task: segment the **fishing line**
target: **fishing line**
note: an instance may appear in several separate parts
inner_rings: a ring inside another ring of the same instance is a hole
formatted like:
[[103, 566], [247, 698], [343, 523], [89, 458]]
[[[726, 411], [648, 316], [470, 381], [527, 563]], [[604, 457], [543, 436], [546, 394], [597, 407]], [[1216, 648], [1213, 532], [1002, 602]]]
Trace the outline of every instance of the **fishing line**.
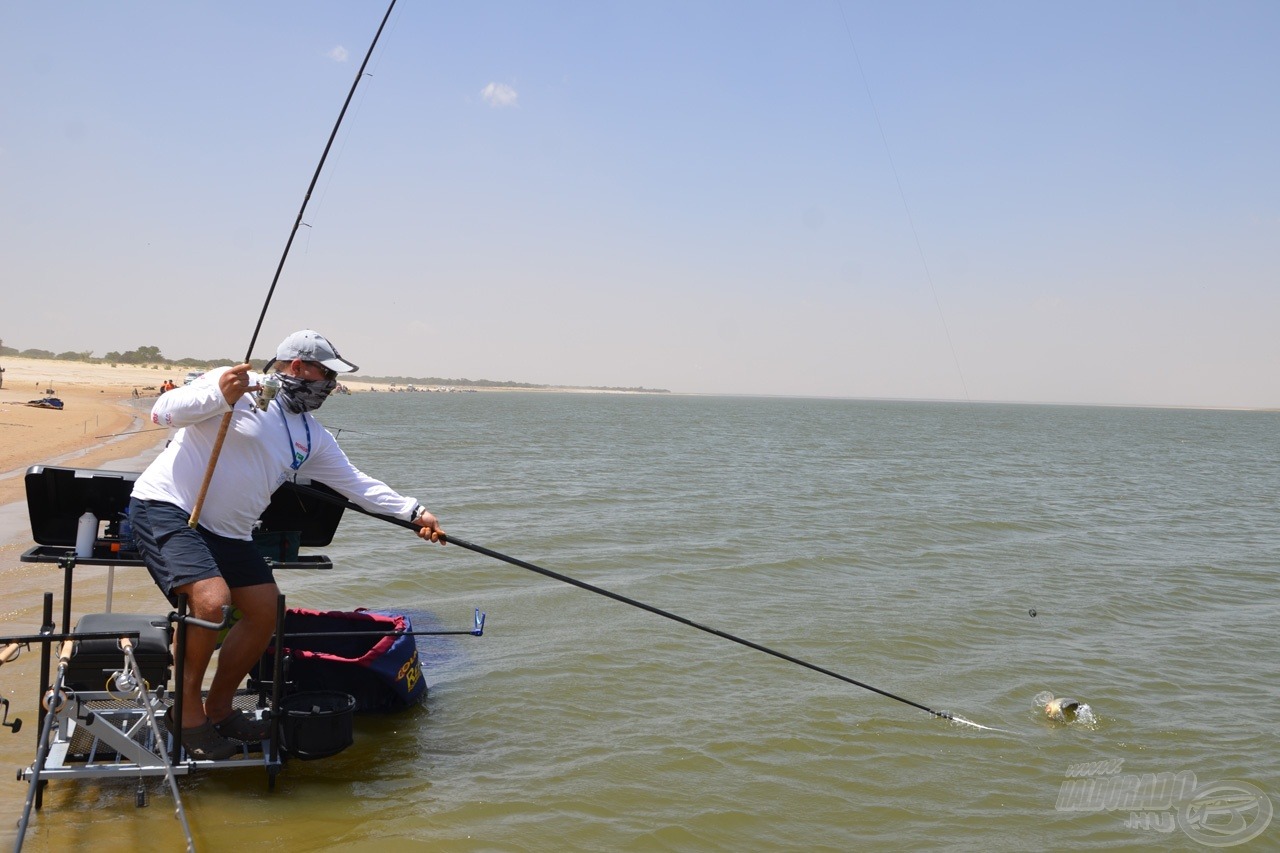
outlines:
[[863, 68], [853, 35], [842, 5], [837, 0], [836, 5], [839, 10], [849, 44], [872, 111], [907, 220], [943, 329], [946, 340], [967, 402], [972, 402], [945, 315], [907, 199], [870, 86]]
[[352, 430], [345, 428], [341, 428], [325, 427], [336, 439], [343, 431], [355, 435], [361, 435], [363, 436], [372, 435], [369, 433]]
[[[845, 33], [877, 127], [904, 211], [931, 295], [933, 299], [950, 353], [953, 360], [966, 402], [972, 402], [967, 383], [923, 246], [887, 136], [858, 51], [846, 13], [838, 0], [835, 4], [839, 10]], [[946, 715], [948, 719], [984, 730], [1013, 734], [1006, 730], [982, 725], [954, 715]]]
[[[707, 626], [679, 615], [612, 591], [467, 541], [452, 535], [444, 535], [443, 541], [577, 587], [764, 653], [841, 681], [870, 691], [926, 712], [935, 717], [987, 731], [1003, 731], [971, 721], [959, 715], [935, 709], [810, 662], [712, 627]], [[295, 483], [297, 488], [314, 497], [411, 530], [417, 530], [418, 526], [412, 522], [365, 509], [345, 498]]]
[[[396, 0], [391, 1], [360, 66], [324, 148], [318, 164], [309, 184], [278, 264], [243, 361], [250, 362], [253, 350], [282, 271], [309, 202], [345, 115], [380, 37], [394, 8]], [[195, 528], [233, 415], [233, 410], [224, 414], [203, 480], [188, 523], [191, 528]]]
[[331, 132], [306, 192], [277, 267], [244, 360], [247, 362], [251, 359], [254, 346], [285, 263], [306, 209], [343, 120], [379, 39], [397, 1], [392, 0], [389, 5], [361, 64]]
[[[316, 210], [323, 210], [324, 202], [333, 180], [333, 172], [331, 172], [324, 186], [321, 191]], [[314, 220], [310, 222], [302, 222], [301, 224], [309, 229], [304, 254], [309, 254], [310, 239], [314, 231]], [[350, 140], [350, 133], [343, 140], [335, 159], [335, 163], [340, 163], [343, 158], [347, 144]], [[367, 96], [367, 90], [362, 93], [361, 100], [356, 105], [353, 120], [358, 119]], [[375, 60], [374, 68], [365, 76], [376, 77], [381, 58]], [[396, 21], [392, 22], [392, 29], [394, 30], [399, 20], [398, 16]]]
[[166, 432], [170, 429], [167, 427], [160, 427], [156, 428], [148, 428], [139, 430], [135, 430], [112, 434], [100, 435], [94, 437], [96, 438], [117, 437], [121, 436], [145, 433], [147, 432], [160, 431]]

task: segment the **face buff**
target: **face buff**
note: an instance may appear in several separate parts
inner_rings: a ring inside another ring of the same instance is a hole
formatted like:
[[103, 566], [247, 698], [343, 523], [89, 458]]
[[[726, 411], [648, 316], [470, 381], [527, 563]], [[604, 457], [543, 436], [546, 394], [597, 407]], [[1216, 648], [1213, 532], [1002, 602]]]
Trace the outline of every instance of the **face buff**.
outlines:
[[337, 379], [307, 380], [281, 373], [276, 373], [281, 385], [277, 398], [285, 409], [291, 413], [297, 414], [317, 409], [338, 385]]

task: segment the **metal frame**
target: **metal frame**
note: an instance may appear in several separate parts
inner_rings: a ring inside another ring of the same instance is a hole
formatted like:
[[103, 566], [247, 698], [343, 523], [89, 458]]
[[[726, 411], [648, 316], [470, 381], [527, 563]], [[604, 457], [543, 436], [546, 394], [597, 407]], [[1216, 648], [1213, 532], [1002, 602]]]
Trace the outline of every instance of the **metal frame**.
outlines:
[[[164, 668], [165, 684], [147, 684], [144, 668], [135, 655], [140, 630], [74, 631], [71, 624], [74, 577], [77, 566], [107, 568], [105, 612], [111, 613], [115, 567], [144, 567], [137, 555], [116, 551], [78, 559], [72, 547], [44, 544], [29, 548], [20, 558], [22, 562], [56, 564], [63, 570], [60, 626], [54, 621], [54, 592], [44, 592], [42, 621], [38, 633], [0, 638], [0, 667], [16, 658], [22, 648], [38, 647], [40, 658], [36, 747], [32, 764], [18, 770], [17, 778], [30, 786], [15, 849], [20, 852], [32, 809], [41, 809], [44, 787], [52, 780], [137, 780], [136, 805], [146, 805], [145, 777], [165, 776], [191, 850], [194, 846], [175, 778], [204, 770], [266, 768], [269, 791], [287, 759], [282, 747], [280, 706], [289, 686], [286, 654], [276, 654], [270, 676], [252, 679], [236, 693], [235, 704], [239, 710], [262, 709], [270, 721], [269, 736], [253, 748], [245, 743], [238, 755], [217, 761], [193, 759], [182, 749], [180, 729], [171, 732], [163, 716], [168, 709], [181, 720], [181, 691], [169, 692], [170, 674], [174, 685], [182, 684], [187, 629], [190, 625], [217, 630], [228, 625], [225, 611], [222, 625], [199, 620], [187, 612], [185, 595], [179, 597], [177, 610], [154, 620], [166, 620], [174, 627], [171, 644], [172, 658]], [[63, 684], [74, 657], [75, 641], [115, 639], [120, 655], [117, 669], [104, 668], [104, 690], [74, 690]], [[333, 564], [325, 556], [309, 555], [292, 562], [268, 561], [274, 569], [331, 569]], [[384, 635], [483, 634], [485, 616], [477, 609], [472, 627], [466, 630], [364, 632]], [[285, 649], [285, 595], [278, 596], [274, 648]], [[0, 698], [0, 724], [17, 734], [22, 720], [10, 718], [9, 700]]]

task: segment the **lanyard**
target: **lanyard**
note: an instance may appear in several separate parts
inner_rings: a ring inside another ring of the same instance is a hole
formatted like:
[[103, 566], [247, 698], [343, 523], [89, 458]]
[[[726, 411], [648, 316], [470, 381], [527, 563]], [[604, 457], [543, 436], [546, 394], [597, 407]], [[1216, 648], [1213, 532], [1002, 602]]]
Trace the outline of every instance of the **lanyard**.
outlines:
[[312, 445], [309, 424], [306, 414], [302, 412], [302, 417], [307, 439], [307, 448], [305, 453], [297, 449], [294, 444], [285, 413], [277, 401], [277, 407], [285, 427], [288, 438], [289, 449], [293, 458], [290, 468], [297, 471], [310, 455]]

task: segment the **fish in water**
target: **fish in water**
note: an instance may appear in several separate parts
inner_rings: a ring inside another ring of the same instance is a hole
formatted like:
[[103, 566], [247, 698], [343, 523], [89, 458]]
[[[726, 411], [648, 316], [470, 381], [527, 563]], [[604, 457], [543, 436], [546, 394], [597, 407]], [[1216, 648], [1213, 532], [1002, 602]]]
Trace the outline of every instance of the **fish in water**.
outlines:
[[1052, 699], [1045, 704], [1045, 714], [1051, 718], [1069, 721], [1075, 718], [1080, 706], [1079, 701], [1066, 697]]
[[1055, 698], [1052, 693], [1046, 691], [1036, 695], [1034, 702], [1037, 707], [1042, 707], [1046, 716], [1053, 720], [1070, 723], [1075, 720], [1080, 712], [1088, 707], [1077, 700], [1066, 697]]

